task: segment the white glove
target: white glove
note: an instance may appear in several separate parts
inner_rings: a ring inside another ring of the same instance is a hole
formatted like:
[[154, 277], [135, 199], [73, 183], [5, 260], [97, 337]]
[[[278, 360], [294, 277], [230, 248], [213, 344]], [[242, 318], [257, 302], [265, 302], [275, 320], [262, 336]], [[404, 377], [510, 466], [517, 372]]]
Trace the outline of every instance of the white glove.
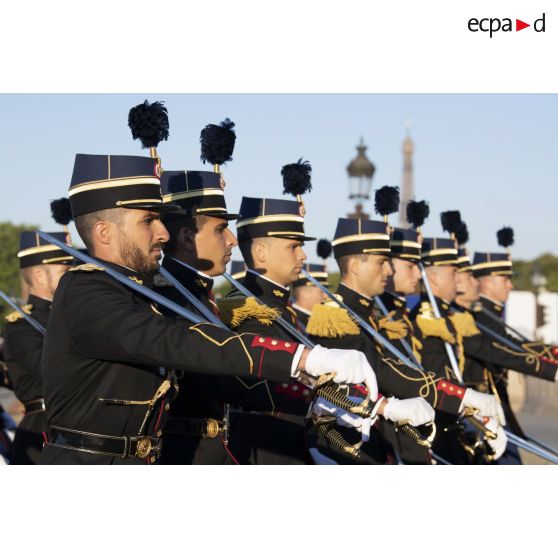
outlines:
[[335, 372], [334, 380], [336, 383], [357, 384], [364, 382], [368, 389], [372, 401], [376, 401], [378, 394], [378, 388], [375, 374], [363, 353], [359, 351], [353, 350], [327, 349], [317, 344], [310, 352], [307, 357], [305, 369], [312, 376], [318, 377], [324, 374]]
[[433, 421], [435, 417], [435, 411], [425, 399], [418, 397], [401, 400], [394, 397], [390, 397], [384, 409], [383, 414], [384, 418], [393, 422], [409, 421], [412, 426], [419, 426]]
[[344, 410], [338, 407], [321, 397], [318, 397], [313, 404], [312, 412], [318, 416], [335, 416], [337, 424], [350, 428], [353, 428], [362, 434], [363, 441], [369, 441], [370, 429], [375, 419], [369, 418], [364, 418]]
[[494, 459], [498, 459], [504, 454], [507, 444], [507, 437], [505, 433], [504, 429], [498, 422], [495, 418], [491, 418], [486, 424], [486, 427], [493, 432], [495, 432], [497, 435], [496, 439], [485, 439], [494, 452]]
[[497, 418], [501, 425], [505, 425], [506, 423], [504, 412], [501, 405], [494, 395], [486, 394], [478, 392], [468, 387], [465, 392], [461, 406], [459, 410], [462, 411], [464, 407], [470, 407], [478, 409], [478, 415]]

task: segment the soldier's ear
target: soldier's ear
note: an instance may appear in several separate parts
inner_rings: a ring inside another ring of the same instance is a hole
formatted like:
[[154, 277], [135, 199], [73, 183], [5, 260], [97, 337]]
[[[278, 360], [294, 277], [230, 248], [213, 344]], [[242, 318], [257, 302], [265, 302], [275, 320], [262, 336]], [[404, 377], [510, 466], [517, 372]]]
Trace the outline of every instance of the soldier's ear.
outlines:
[[347, 267], [350, 273], [357, 276], [360, 271], [362, 261], [360, 257], [358, 257], [350, 256]]
[[252, 254], [254, 262], [262, 264], [266, 262], [267, 258], [267, 243], [263, 242], [259, 242], [259, 239], [254, 239], [252, 246]]
[[109, 221], [96, 221], [92, 228], [92, 236], [94, 243], [99, 243], [105, 245], [109, 245], [113, 240], [114, 235], [113, 230], [116, 226], [116, 224]]
[[187, 227], [181, 227], [178, 233], [178, 240], [180, 245], [184, 247], [187, 251], [191, 252], [195, 251], [196, 246], [195, 243], [195, 232], [191, 228]]

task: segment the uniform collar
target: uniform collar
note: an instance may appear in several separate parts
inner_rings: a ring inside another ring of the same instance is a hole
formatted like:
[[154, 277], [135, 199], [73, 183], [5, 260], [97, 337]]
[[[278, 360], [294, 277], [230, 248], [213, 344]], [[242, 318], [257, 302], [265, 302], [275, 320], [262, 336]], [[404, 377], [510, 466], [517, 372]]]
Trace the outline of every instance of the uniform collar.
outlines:
[[404, 313], [406, 310], [406, 301], [405, 297], [400, 296], [397, 294], [387, 290], [379, 296], [381, 300], [388, 311], [394, 311]]
[[363, 316], [369, 316], [373, 309], [374, 300], [370, 298], [363, 296], [343, 283], [340, 283], [336, 293], [341, 296], [344, 303], [352, 310]]
[[106, 261], [98, 258], [99, 262], [103, 265], [105, 265], [118, 272], [139, 284], [144, 286], [148, 288], [152, 288], [153, 282], [154, 274], [141, 273], [134, 270], [125, 266], [122, 266], [115, 263]]
[[191, 290], [200, 290], [208, 293], [213, 287], [214, 282], [213, 278], [208, 275], [181, 261], [166, 255], [162, 263], [163, 267], [167, 270], [184, 286]]
[[[448, 317], [450, 313], [451, 309], [451, 305], [439, 297], [435, 296], [435, 300], [439, 309], [441, 317]], [[430, 303], [430, 300], [426, 294], [421, 295], [421, 302], [426, 302]]]
[[505, 306], [502, 304], [493, 300], [486, 296], [481, 294], [479, 300], [484, 307], [500, 315], [502, 315], [504, 311]]
[[[288, 304], [290, 293], [290, 289], [284, 287], [272, 280], [252, 269], [248, 269], [244, 281], [244, 283], [250, 291], [257, 296], [265, 295], [285, 304]], [[253, 286], [254, 287], [261, 292], [259, 294], [254, 291]], [[252, 288], [251, 288], [247, 285], [252, 285]]]
[[30, 294], [26, 303], [32, 305], [33, 310], [50, 310], [52, 301], [37, 296], [33, 294]]

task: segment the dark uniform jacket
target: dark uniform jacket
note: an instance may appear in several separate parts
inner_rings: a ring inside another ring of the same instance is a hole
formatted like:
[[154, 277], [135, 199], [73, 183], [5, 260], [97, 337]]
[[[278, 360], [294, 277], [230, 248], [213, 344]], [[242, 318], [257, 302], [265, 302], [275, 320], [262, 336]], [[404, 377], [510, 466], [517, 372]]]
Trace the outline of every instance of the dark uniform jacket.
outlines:
[[[41, 373], [41, 362], [44, 337], [42, 333], [38, 331], [17, 312], [7, 315], [4, 351], [6, 363], [16, 396], [23, 403], [26, 408], [25, 416], [17, 428], [13, 446], [12, 464], [37, 464], [44, 441], [43, 434], [46, 430], [46, 416], [44, 411], [43, 392]], [[27, 305], [22, 308], [27, 313], [46, 329], [51, 303], [52, 302], [30, 294]]]
[[[456, 414], [461, 404], [462, 394], [455, 386], [429, 368], [423, 371], [407, 366], [376, 341], [351, 319], [344, 332], [342, 326], [332, 328], [330, 334], [327, 333], [327, 323], [322, 326], [317, 314], [313, 313], [309, 326], [309, 332], [315, 335], [314, 340], [325, 346], [347, 349], [357, 349], [365, 353], [376, 375], [380, 393], [386, 396], [394, 396], [401, 399], [423, 397], [437, 410], [442, 409], [450, 413]], [[408, 356], [400, 340], [402, 335], [410, 335], [404, 305], [399, 305], [399, 299], [385, 297], [384, 302], [396, 323], [388, 323], [388, 320], [379, 321], [379, 312], [372, 299], [363, 296], [342, 283], [338, 286], [337, 295], [351, 310], [374, 329], [378, 331], [406, 356]], [[384, 435], [399, 453], [404, 462], [429, 463], [430, 459], [427, 451], [402, 435], [395, 436], [392, 425], [386, 421], [382, 420], [377, 423]], [[330, 319], [340, 325], [343, 314], [336, 315], [340, 309], [336, 308]], [[320, 327], [324, 330], [322, 335], [318, 335]], [[348, 317], [347, 312], [341, 311]], [[393, 337], [400, 337], [399, 341]]]
[[307, 326], [311, 313], [293, 303], [291, 308], [294, 310], [298, 324], [305, 330]]
[[[242, 463], [267, 464], [308, 464], [312, 462], [304, 439], [304, 420], [309, 404], [308, 397], [310, 392], [304, 385], [295, 381], [282, 383], [263, 381], [248, 381], [239, 378], [239, 383], [249, 400], [235, 411], [231, 426], [231, 445], [234, 454]], [[275, 321], [276, 316], [280, 316], [295, 327], [299, 328], [295, 312], [289, 304], [290, 291], [249, 270], [241, 282], [247, 290], [260, 300], [263, 306], [250, 305], [245, 296], [235, 289], [219, 303], [223, 310], [224, 318], [237, 332], [271, 336], [289, 343], [294, 341], [289, 334]], [[261, 412], [247, 412], [256, 409]]]
[[[152, 437], [154, 447], [158, 444], [177, 386], [172, 369], [194, 370], [204, 374], [232, 374], [249, 378], [271, 379], [289, 382], [292, 363], [298, 344], [286, 344], [264, 337], [234, 335], [216, 326], [205, 323], [195, 325], [183, 319], [164, 317], [154, 303], [125, 286], [95, 266], [83, 265], [69, 271], [61, 280], [53, 301], [43, 353], [43, 378], [49, 427], [56, 427], [114, 437]], [[43, 451], [39, 463], [61, 463], [118, 464], [156, 462], [156, 454], [152, 451], [147, 458], [131, 457], [127, 459], [68, 448], [65, 444], [55, 444], [48, 442]], [[152, 278], [106, 262], [101, 262], [149, 287], [152, 283]]]
[[482, 345], [467, 352], [466, 363], [464, 373], [464, 381], [479, 391], [494, 393], [499, 397], [503, 405], [509, 427], [518, 435], [524, 435], [511, 408], [507, 390], [508, 368], [520, 373], [550, 381], [554, 381], [558, 367], [558, 363], [551, 352], [549, 347], [541, 343], [522, 343], [507, 333], [503, 321], [499, 323], [482, 310], [486, 309], [503, 320], [504, 307], [482, 296], [479, 303], [475, 305], [470, 313], [478, 323], [483, 325], [516, 345], [518, 349], [513, 349], [484, 332], [480, 333], [483, 340]]

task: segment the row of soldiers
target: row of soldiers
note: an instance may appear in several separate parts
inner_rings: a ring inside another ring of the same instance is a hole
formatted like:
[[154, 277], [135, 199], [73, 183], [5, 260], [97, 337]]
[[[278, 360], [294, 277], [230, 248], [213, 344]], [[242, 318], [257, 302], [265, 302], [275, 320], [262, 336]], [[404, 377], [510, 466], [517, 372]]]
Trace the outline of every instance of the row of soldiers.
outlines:
[[[340, 271], [340, 284], [332, 294], [325, 265], [306, 264], [305, 243], [316, 239], [305, 234], [303, 195], [311, 189], [311, 166], [303, 160], [282, 167], [283, 192], [297, 199], [244, 197], [237, 215], [227, 209], [222, 165], [231, 160], [236, 137], [232, 121], [205, 127], [201, 134], [202, 161], [213, 165], [213, 171], [162, 171], [157, 145], [168, 137], [168, 114], [163, 104], [146, 102], [130, 110], [129, 123], [134, 138], [150, 149], [150, 157], [76, 154], [68, 198], [51, 204], [54, 219], [66, 228], [72, 218], [86, 249], [72, 250], [67, 231], [45, 235], [36, 231], [23, 232], [18, 256], [23, 280], [30, 290], [25, 305], [6, 317], [4, 354], [8, 379], [26, 411], [13, 442], [12, 463], [67, 464], [344, 464], [521, 463], [517, 449], [508, 439], [512, 434], [525, 437], [512, 412], [506, 388], [507, 368], [550, 381], [556, 381], [558, 349], [517, 339], [506, 330], [503, 312], [511, 288], [512, 262], [509, 253], [476, 253], [472, 263], [464, 246], [469, 235], [458, 211], [441, 215], [447, 238], [424, 238], [420, 230], [428, 215], [428, 203], [411, 201], [406, 214], [413, 228], [391, 228], [388, 216], [399, 209], [399, 189], [387, 186], [376, 191], [375, 207], [380, 220], [339, 218], [332, 242], [319, 240], [318, 253], [325, 260], [332, 252]], [[234, 246], [240, 247], [245, 267], [239, 274], [225, 274]], [[233, 285], [229, 293], [217, 301], [213, 295], [214, 279], [224, 274]], [[511, 245], [513, 232], [507, 228], [500, 234], [503, 246]], [[236, 237], [228, 226], [236, 220]]]

